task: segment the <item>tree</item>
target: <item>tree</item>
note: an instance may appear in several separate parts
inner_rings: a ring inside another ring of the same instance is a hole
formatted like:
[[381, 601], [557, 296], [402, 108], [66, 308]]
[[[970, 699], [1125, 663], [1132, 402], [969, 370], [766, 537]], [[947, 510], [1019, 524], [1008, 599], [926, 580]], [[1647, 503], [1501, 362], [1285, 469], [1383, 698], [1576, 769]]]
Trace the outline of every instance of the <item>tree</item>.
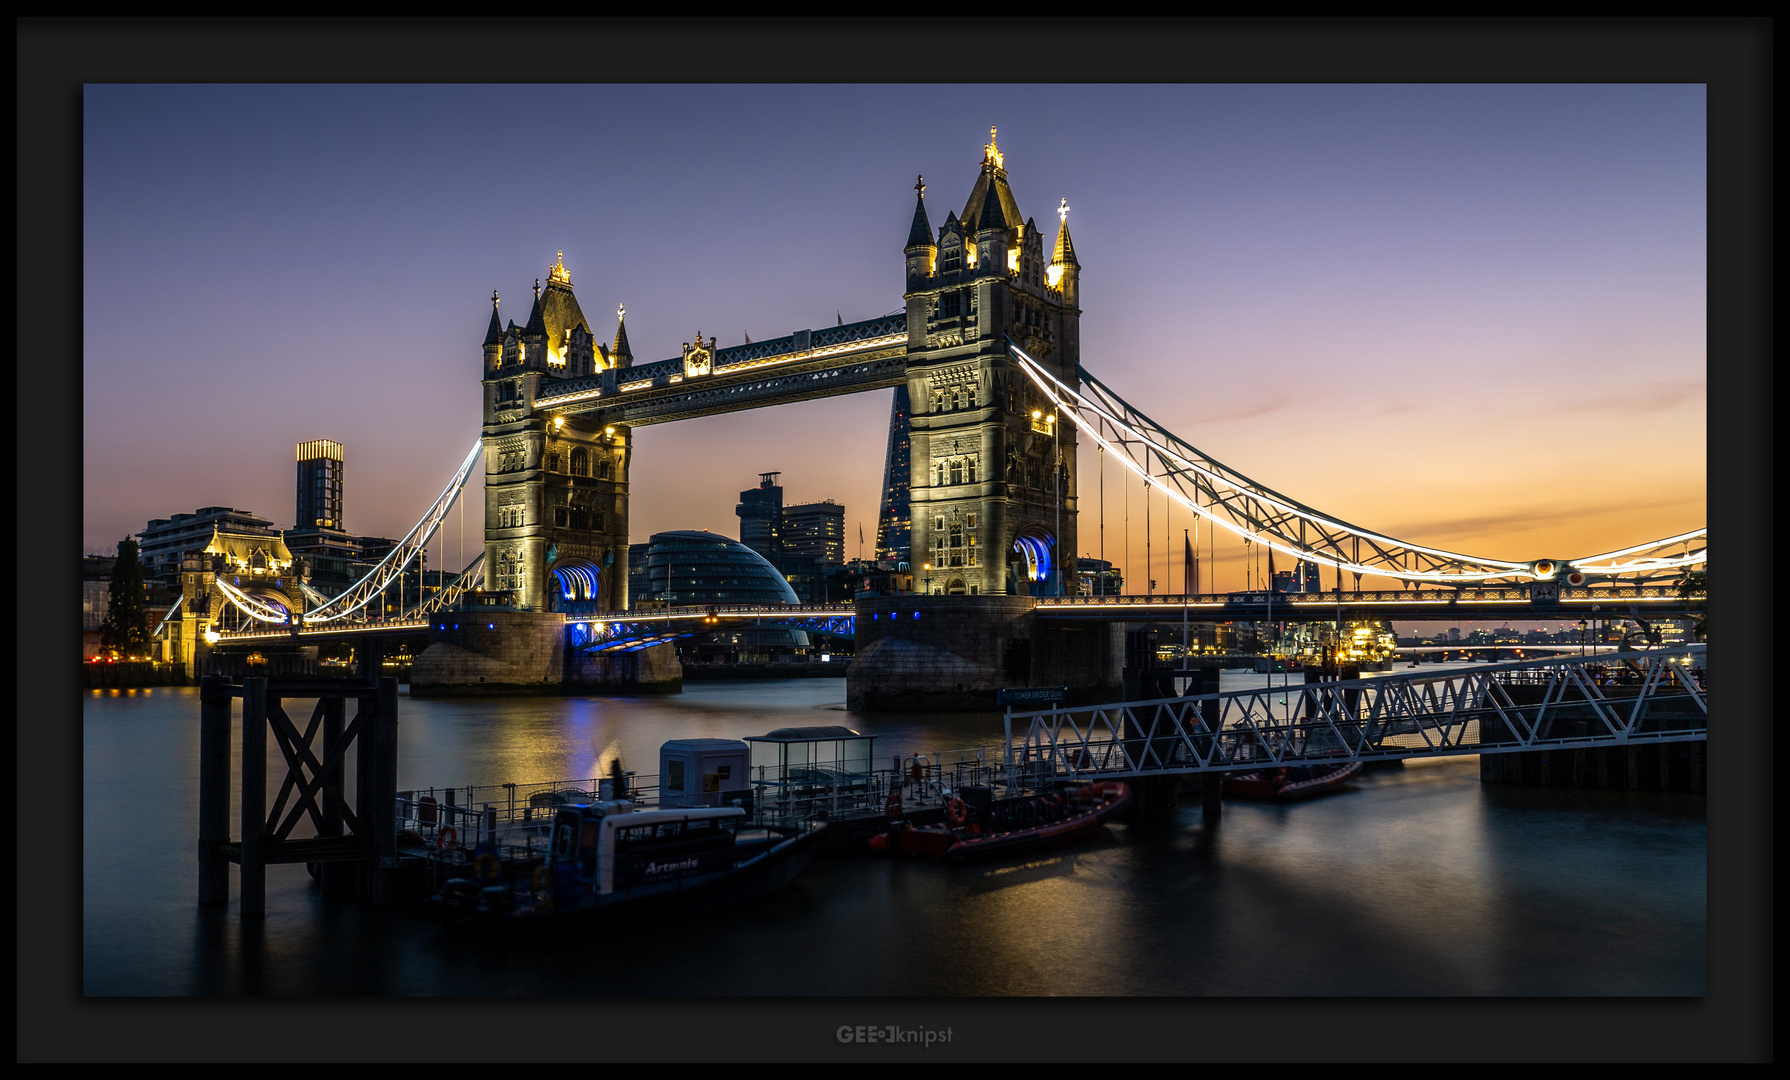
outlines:
[[143, 655], [147, 650], [148, 634], [144, 605], [145, 585], [136, 542], [128, 537], [119, 543], [117, 560], [113, 568], [110, 584], [108, 611], [102, 629], [102, 645], [119, 650], [127, 656]]
[[1707, 569], [1697, 569], [1687, 573], [1680, 583], [1679, 590], [1680, 598], [1688, 601], [1687, 607], [1698, 615], [1692, 631], [1698, 641], [1706, 641], [1707, 637], [1706, 597], [1707, 593]]

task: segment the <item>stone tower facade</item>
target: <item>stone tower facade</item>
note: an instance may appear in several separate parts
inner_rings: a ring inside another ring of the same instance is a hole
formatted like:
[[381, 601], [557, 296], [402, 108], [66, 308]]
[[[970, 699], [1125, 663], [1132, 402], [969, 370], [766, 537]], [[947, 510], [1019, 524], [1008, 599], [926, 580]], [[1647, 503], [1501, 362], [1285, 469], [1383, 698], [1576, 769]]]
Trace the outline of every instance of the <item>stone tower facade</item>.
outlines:
[[916, 183], [917, 203], [905, 251], [910, 425], [912, 562], [917, 584], [929, 592], [950, 595], [1055, 595], [1076, 590], [1076, 433], [1006, 352], [1008, 338], [1069, 386], [1078, 386], [1079, 334], [1079, 267], [1067, 228], [1065, 203], [1057, 236], [1048, 253], [1037, 224], [1019, 212], [992, 130], [978, 177], [961, 216], [950, 211], [935, 236], [924, 203], [924, 183]]
[[552, 415], [533, 406], [544, 385], [631, 365], [625, 331], [619, 327], [613, 348], [596, 341], [579, 306], [562, 256], [549, 270], [545, 290], [537, 279], [533, 307], [525, 326], [499, 322], [497, 294], [483, 348], [483, 431], [485, 478], [485, 588], [508, 593], [517, 610], [589, 613], [627, 608], [627, 480], [631, 443], [629, 429], [573, 415]]

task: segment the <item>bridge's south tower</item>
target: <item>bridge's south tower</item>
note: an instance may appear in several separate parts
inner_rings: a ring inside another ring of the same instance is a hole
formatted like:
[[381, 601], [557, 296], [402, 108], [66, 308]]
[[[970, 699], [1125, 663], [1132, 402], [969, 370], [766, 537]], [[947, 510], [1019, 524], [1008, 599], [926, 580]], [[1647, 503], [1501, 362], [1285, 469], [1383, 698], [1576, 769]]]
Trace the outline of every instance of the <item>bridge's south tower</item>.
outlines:
[[516, 607], [523, 610], [599, 612], [627, 608], [627, 476], [630, 441], [628, 429], [575, 415], [556, 415], [533, 407], [544, 382], [590, 376], [631, 363], [625, 331], [619, 328], [614, 348], [608, 349], [595, 339], [581, 311], [562, 257], [550, 268], [545, 289], [536, 281], [534, 304], [525, 327], [499, 322], [496, 293], [483, 351], [486, 588], [509, 592]]
[[961, 216], [950, 211], [935, 237], [925, 208], [922, 182], [907, 245], [908, 392], [911, 403], [912, 564], [933, 593], [1051, 595], [1076, 591], [1076, 433], [1008, 356], [1008, 337], [1069, 386], [1076, 386], [1079, 351], [1078, 264], [1066, 225], [1066, 201], [1055, 241], [1048, 255], [1036, 223], [1020, 215], [992, 131], [978, 178]]

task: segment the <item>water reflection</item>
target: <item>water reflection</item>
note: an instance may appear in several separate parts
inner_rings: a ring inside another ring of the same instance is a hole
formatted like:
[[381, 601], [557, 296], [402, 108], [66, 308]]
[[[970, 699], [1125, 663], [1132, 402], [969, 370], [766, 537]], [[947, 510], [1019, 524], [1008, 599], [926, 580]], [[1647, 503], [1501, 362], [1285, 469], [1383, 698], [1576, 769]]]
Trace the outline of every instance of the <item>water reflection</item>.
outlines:
[[[196, 907], [197, 691], [162, 687], [154, 695], [96, 691], [83, 697], [83, 982], [88, 995], [989, 995], [1703, 994], [1705, 985], [1705, 829], [1700, 798], [1481, 786], [1473, 758], [1366, 773], [1337, 795], [1294, 806], [1230, 803], [1216, 829], [1192, 806], [1154, 827], [1118, 824], [1047, 854], [967, 867], [850, 855], [818, 861], [793, 886], [755, 905], [685, 927], [625, 927], [541, 945], [455, 945], [415, 916], [322, 897], [300, 866], [270, 867], [266, 918], [244, 923], [230, 907]], [[877, 738], [878, 757], [970, 747], [998, 740], [1000, 716], [845, 713], [842, 679], [783, 683], [695, 683], [682, 696], [621, 698], [401, 701], [399, 788], [596, 778], [616, 759], [641, 774], [656, 772], [659, 744], [673, 738], [737, 738], [795, 724], [846, 723]], [[283, 768], [270, 763], [270, 792]]]

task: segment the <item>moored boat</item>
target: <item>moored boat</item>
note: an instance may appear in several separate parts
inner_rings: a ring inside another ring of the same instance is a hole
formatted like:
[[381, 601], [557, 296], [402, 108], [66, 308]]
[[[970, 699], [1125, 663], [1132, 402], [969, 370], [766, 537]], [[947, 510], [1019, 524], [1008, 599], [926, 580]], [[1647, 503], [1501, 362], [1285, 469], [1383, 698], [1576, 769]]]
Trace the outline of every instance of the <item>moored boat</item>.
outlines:
[[493, 880], [452, 879], [434, 897], [435, 904], [459, 927], [551, 926], [609, 917], [643, 920], [713, 911], [762, 897], [792, 880], [810, 861], [817, 828], [754, 825], [740, 807], [713, 807], [637, 810], [625, 799], [559, 807], [553, 820], [546, 853], [533, 861], [491, 859], [485, 866]]
[[1224, 794], [1231, 798], [1294, 801], [1315, 796], [1335, 789], [1360, 772], [1362, 765], [1359, 760], [1311, 766], [1280, 767], [1233, 774], [1225, 778]]
[[1098, 829], [1130, 807], [1133, 792], [1124, 782], [1106, 781], [1034, 797], [991, 805], [983, 809], [972, 809], [959, 797], [949, 803], [946, 823], [916, 827], [903, 822], [894, 822], [888, 831], [871, 838], [872, 849], [928, 858], [959, 860], [1011, 854], [1046, 846]]

